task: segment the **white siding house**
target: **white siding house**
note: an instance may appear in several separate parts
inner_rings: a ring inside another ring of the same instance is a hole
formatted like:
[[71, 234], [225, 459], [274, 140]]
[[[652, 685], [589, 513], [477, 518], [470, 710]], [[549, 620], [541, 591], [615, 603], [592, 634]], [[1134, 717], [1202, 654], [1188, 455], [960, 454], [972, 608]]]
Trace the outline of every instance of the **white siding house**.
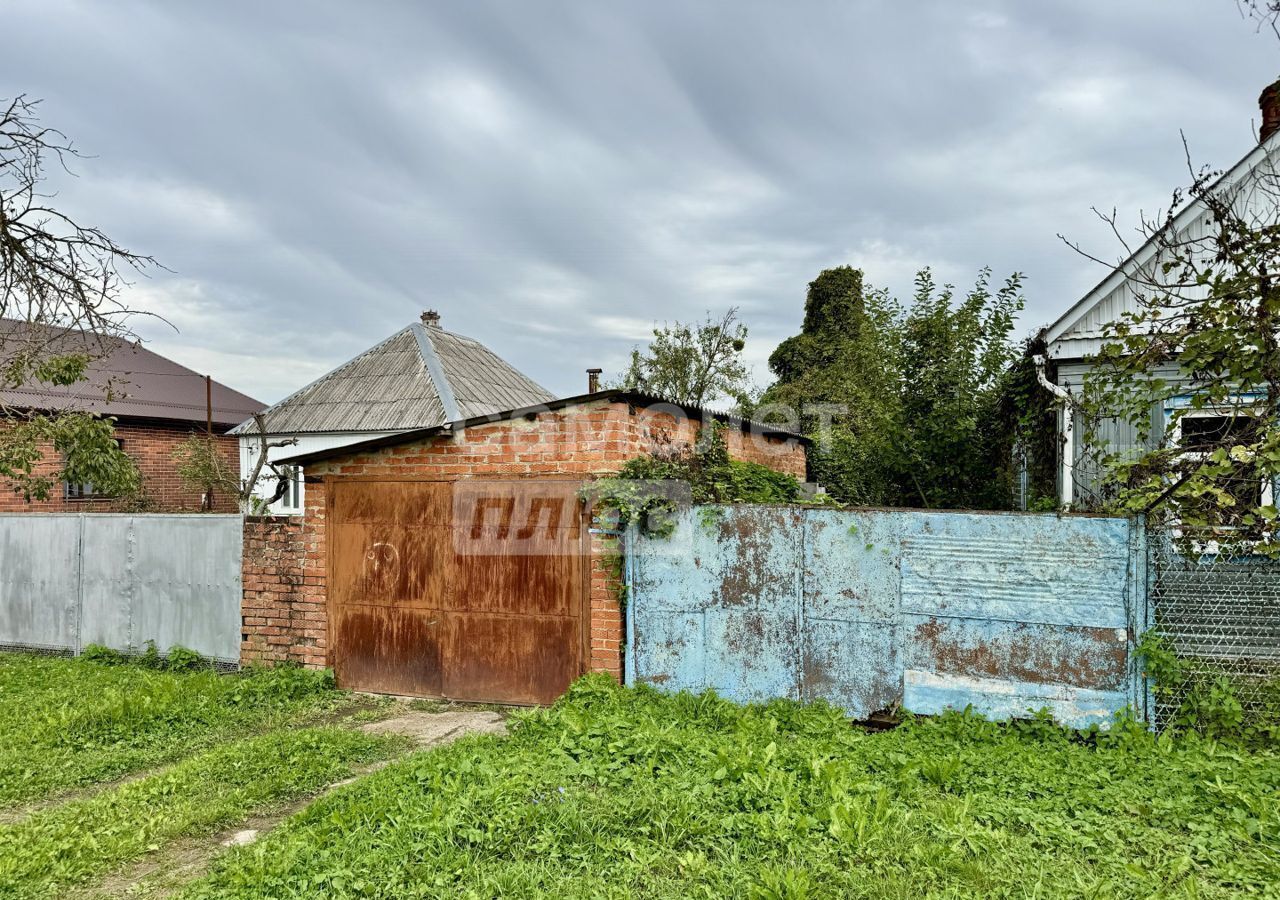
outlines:
[[[437, 313], [428, 311], [420, 319], [264, 411], [263, 418], [268, 442], [295, 439], [295, 445], [270, 449], [268, 460], [278, 460], [402, 433], [549, 402], [555, 397], [474, 339], [442, 330]], [[256, 423], [250, 419], [232, 431], [240, 436], [240, 463], [242, 480], [251, 477], [261, 443]], [[269, 507], [273, 514], [301, 514], [305, 487], [296, 472], [291, 472], [283, 497]], [[265, 466], [254, 492], [265, 500], [275, 494], [278, 478]]]
[[[1104, 345], [1103, 329], [1128, 312], [1137, 311], [1133, 285], [1157, 279], [1162, 261], [1159, 242], [1150, 239], [1040, 334], [1047, 347], [1047, 378], [1070, 395], [1073, 400], [1059, 403], [1058, 422], [1059, 451], [1057, 488], [1060, 505], [1087, 509], [1098, 501], [1101, 476], [1091, 461], [1093, 448], [1084, 446], [1084, 423], [1072, 404], [1080, 396], [1085, 377], [1093, 367], [1091, 360]], [[1237, 207], [1262, 220], [1275, 221], [1279, 218], [1274, 190], [1254, 190], [1263, 175], [1274, 179], [1280, 157], [1280, 92], [1276, 84], [1262, 93], [1263, 123], [1262, 140], [1216, 182], [1213, 190], [1230, 197]], [[1202, 202], [1191, 201], [1173, 219], [1172, 230], [1180, 238], [1191, 240], [1208, 237], [1212, 223]], [[1098, 429], [1098, 442], [1111, 449], [1137, 448], [1139, 437], [1130, 423], [1105, 422]], [[1177, 396], [1151, 411], [1154, 438], [1163, 432], [1170, 413], [1189, 398], [1195, 387], [1187, 382], [1185, 397]], [[1175, 383], [1182, 376], [1172, 364], [1153, 374]]]

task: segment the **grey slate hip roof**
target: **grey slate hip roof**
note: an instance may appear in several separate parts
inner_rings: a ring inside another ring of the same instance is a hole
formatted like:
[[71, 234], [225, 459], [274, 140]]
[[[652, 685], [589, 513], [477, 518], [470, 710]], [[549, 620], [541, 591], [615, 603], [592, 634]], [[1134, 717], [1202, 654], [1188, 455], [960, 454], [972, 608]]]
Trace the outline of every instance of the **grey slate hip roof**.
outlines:
[[[266, 410], [265, 425], [268, 434], [404, 431], [438, 427], [447, 423], [552, 401], [555, 397], [476, 340], [446, 331], [437, 326], [415, 322]], [[234, 431], [247, 434], [256, 430], [251, 422], [245, 422]]]

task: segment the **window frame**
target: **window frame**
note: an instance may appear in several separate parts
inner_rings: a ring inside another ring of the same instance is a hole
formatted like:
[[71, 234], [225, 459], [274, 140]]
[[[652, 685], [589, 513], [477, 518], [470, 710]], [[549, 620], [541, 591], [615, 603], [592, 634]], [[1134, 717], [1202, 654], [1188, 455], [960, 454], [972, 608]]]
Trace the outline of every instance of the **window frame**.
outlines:
[[[1178, 449], [1180, 457], [1205, 462], [1209, 453], [1195, 450], [1183, 450], [1182, 422], [1189, 418], [1235, 418], [1243, 415], [1258, 416], [1257, 412], [1251, 411], [1254, 406], [1262, 401], [1262, 394], [1251, 392], [1232, 397], [1232, 406], [1193, 406], [1194, 395], [1180, 395], [1164, 403], [1164, 415], [1173, 425], [1170, 435], [1174, 447]], [[1261, 477], [1260, 482], [1259, 506], [1275, 505], [1275, 479]], [[1197, 553], [1217, 554], [1222, 547], [1216, 537], [1203, 540], [1194, 540], [1193, 545]], [[1237, 525], [1215, 527], [1214, 533], [1227, 534], [1241, 527]], [[1183, 532], [1180, 520], [1174, 519], [1173, 534], [1181, 539]], [[1246, 539], [1241, 543], [1247, 547], [1259, 544], [1261, 540]]]

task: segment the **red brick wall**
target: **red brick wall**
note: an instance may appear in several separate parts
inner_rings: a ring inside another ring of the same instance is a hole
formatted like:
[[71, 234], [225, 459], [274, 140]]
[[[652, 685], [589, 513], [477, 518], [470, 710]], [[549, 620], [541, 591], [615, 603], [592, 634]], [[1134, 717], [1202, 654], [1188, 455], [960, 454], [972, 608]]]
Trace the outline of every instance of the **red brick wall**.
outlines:
[[307, 541], [303, 520], [299, 517], [247, 517], [244, 521], [242, 631], [241, 658], [243, 662], [273, 664], [289, 660], [313, 667], [324, 667], [327, 663], [327, 624], [322, 597], [318, 600], [307, 589], [305, 570]]
[[[315, 625], [326, 612], [326, 493], [322, 479], [349, 476], [454, 480], [473, 478], [509, 478], [576, 475], [586, 479], [616, 472], [624, 462], [662, 444], [695, 441], [700, 426], [670, 409], [631, 409], [624, 403], [601, 402], [540, 413], [533, 419], [507, 420], [469, 428], [457, 434], [334, 458], [306, 467], [305, 509], [302, 524], [302, 585], [280, 601], [307, 613], [299, 619], [281, 611], [269, 616], [270, 591], [255, 594], [254, 616], [246, 612], [246, 646], [281, 645], [279, 634], [270, 630], [289, 620], [303, 651], [292, 657], [313, 665], [330, 665], [326, 628]], [[622, 677], [623, 617], [619, 605], [616, 567], [611, 560], [617, 552], [609, 539], [593, 536], [591, 574], [590, 669]], [[725, 432], [728, 449], [733, 457], [751, 459], [804, 478], [804, 447], [794, 440], [768, 439], [731, 428]]]
[[[192, 434], [203, 433], [202, 429], [187, 425], [137, 424], [123, 422], [116, 425], [115, 434], [123, 443], [123, 449], [138, 465], [142, 478], [145, 510], [161, 512], [196, 511], [200, 509], [200, 492], [184, 486], [178, 477], [173, 458], [173, 451]], [[0, 512], [106, 512], [121, 509], [122, 503], [111, 499], [66, 499], [61, 483], [57, 484], [46, 501], [27, 501], [8, 484], [0, 484]], [[233, 436], [218, 436], [219, 446], [233, 471], [239, 471], [238, 439]], [[49, 446], [42, 448], [43, 459], [37, 468], [37, 474], [53, 474], [60, 465], [55, 450]], [[215, 495], [215, 510], [221, 512], [237, 512], [235, 498], [228, 495]]]

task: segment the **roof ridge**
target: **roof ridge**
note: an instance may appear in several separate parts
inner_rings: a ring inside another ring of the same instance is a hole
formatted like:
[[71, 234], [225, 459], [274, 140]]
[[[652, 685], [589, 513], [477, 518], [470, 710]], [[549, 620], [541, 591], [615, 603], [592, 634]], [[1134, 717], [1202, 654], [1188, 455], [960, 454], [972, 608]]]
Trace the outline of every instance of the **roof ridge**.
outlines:
[[460, 421], [462, 417], [453, 390], [426, 326], [420, 323], [412, 323], [409, 327], [413, 332], [417, 342], [425, 372], [434, 385], [445, 412], [447, 421]]

